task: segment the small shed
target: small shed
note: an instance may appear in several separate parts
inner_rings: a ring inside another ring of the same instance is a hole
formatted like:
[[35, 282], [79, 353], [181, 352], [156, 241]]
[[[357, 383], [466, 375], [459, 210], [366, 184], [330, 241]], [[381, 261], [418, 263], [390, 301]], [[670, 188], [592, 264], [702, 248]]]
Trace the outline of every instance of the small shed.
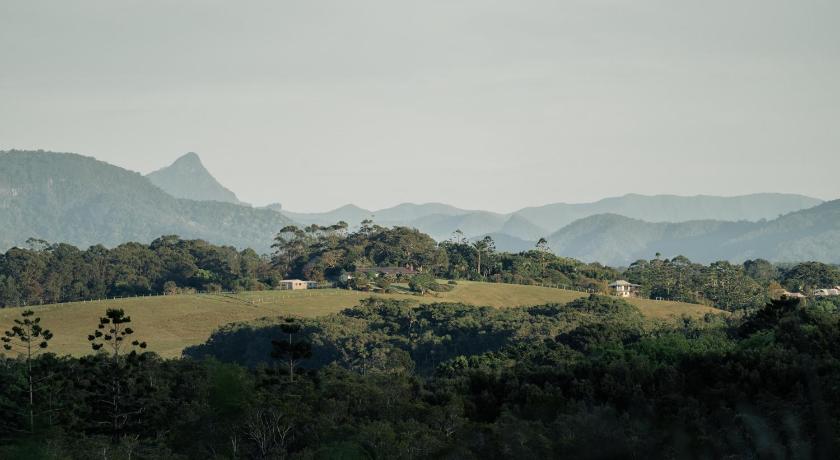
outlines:
[[280, 281], [280, 286], [279, 284], [281, 290], [297, 290], [308, 289], [309, 285], [309, 282], [297, 279], [289, 279]]

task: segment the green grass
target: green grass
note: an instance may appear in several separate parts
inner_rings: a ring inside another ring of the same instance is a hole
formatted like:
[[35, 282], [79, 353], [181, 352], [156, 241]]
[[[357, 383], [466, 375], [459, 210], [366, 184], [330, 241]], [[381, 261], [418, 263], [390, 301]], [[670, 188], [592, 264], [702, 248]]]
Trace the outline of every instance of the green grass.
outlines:
[[[55, 336], [50, 343], [50, 351], [60, 354], [83, 355], [91, 352], [86, 336], [92, 333], [106, 308], [122, 308], [131, 316], [136, 338], [147, 341], [150, 349], [165, 357], [177, 357], [185, 347], [205, 342], [214, 330], [227, 323], [253, 320], [264, 317], [287, 315], [314, 317], [333, 313], [358, 304], [360, 300], [371, 296], [415, 301], [419, 303], [454, 302], [483, 306], [504, 307], [534, 305], [549, 303], [565, 303], [586, 295], [580, 292], [534, 286], [470, 282], [460, 281], [453, 291], [422, 297], [405, 294], [376, 294], [334, 289], [303, 291], [259, 291], [230, 295], [199, 294], [147, 297], [88, 302], [78, 302], [33, 307], [45, 327], [51, 329]], [[648, 318], [665, 319], [686, 314], [697, 317], [707, 312], [720, 312], [713, 308], [701, 305], [641, 299], [630, 299]], [[0, 309], [0, 331], [8, 329], [23, 308]]]

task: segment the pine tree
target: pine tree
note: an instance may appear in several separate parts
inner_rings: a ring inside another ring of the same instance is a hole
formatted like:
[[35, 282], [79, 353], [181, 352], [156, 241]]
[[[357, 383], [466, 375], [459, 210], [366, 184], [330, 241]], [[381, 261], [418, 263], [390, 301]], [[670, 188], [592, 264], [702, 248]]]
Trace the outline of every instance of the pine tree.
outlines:
[[273, 358], [285, 361], [288, 365], [288, 369], [290, 381], [294, 382], [294, 370], [296, 366], [301, 360], [309, 358], [312, 354], [311, 345], [305, 341], [295, 341], [293, 337], [301, 331], [302, 325], [291, 318], [287, 318], [285, 323], [280, 325], [281, 330], [289, 337], [287, 339], [273, 340], [272, 345], [273, 350], [271, 354]]
[[[103, 380], [110, 380], [105, 390], [109, 393], [107, 398], [98, 398], [108, 414], [111, 432], [115, 442], [119, 440], [124, 427], [128, 424], [131, 417], [139, 415], [143, 411], [142, 407], [134, 407], [137, 398], [133, 391], [136, 382], [132, 379], [133, 366], [137, 361], [137, 349], [146, 349], [147, 343], [136, 340], [128, 341], [135, 331], [126, 324], [131, 323], [131, 317], [126, 315], [123, 309], [107, 309], [105, 316], [100, 318], [97, 328], [88, 338], [94, 351], [102, 351], [108, 354], [110, 358], [110, 368]], [[124, 353], [126, 349], [131, 349], [130, 353]]]
[[25, 358], [28, 387], [29, 427], [31, 432], [35, 432], [35, 382], [32, 365], [34, 359], [44, 350], [48, 347], [48, 343], [53, 337], [51, 331], [40, 326], [41, 317], [34, 317], [33, 310], [26, 310], [21, 313], [21, 319], [14, 319], [15, 325], [9, 330], [5, 331], [5, 336], [0, 339], [4, 342], [3, 346], [6, 351], [16, 350]]
[[[101, 317], [96, 331], [87, 337], [94, 351], [98, 351], [105, 347], [108, 349], [114, 360], [118, 360], [121, 352], [126, 345], [127, 340], [134, 332], [132, 328], [123, 325], [131, 323], [131, 317], [125, 315], [124, 310], [120, 309], [106, 309], [106, 317]], [[147, 346], [146, 342], [140, 342], [135, 340], [130, 343], [130, 347], [138, 347], [144, 350]]]

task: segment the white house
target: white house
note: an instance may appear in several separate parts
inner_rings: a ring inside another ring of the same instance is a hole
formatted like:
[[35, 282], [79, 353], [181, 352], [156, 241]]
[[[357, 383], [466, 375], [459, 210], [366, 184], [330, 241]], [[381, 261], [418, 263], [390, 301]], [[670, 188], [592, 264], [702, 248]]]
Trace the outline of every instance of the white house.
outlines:
[[310, 281], [295, 279], [281, 280], [279, 287], [282, 290], [296, 290], [313, 289], [317, 289], [319, 284], [317, 281]]
[[622, 297], [636, 297], [641, 286], [636, 284], [631, 283], [625, 280], [618, 280], [614, 282], [609, 284], [608, 286], [610, 289], [612, 294]]
[[280, 290], [298, 290], [307, 289], [309, 286], [309, 282], [297, 279], [289, 279], [280, 281]]

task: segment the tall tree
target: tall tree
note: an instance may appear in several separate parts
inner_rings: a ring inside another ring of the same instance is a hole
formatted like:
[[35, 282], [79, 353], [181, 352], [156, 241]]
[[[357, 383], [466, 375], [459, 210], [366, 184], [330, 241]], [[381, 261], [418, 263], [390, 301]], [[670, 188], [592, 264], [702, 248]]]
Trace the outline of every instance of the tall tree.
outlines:
[[307, 232], [294, 225], [290, 225], [281, 229], [275, 238], [272, 247], [275, 251], [274, 256], [274, 262], [276, 266], [280, 266], [284, 272], [284, 276], [288, 274], [292, 269], [295, 261], [300, 257], [304, 256], [307, 246]]
[[477, 271], [479, 276], [482, 277], [481, 263], [482, 265], [482, 254], [487, 253], [492, 253], [495, 249], [495, 244], [492, 238], [488, 235], [474, 242], [472, 245], [475, 250], [477, 254]]
[[106, 347], [113, 359], [118, 361], [121, 351], [127, 347], [131, 348], [136, 347], [143, 349], [147, 347], [147, 343], [134, 340], [129, 345], [125, 345], [130, 337], [134, 332], [132, 328], [124, 325], [131, 323], [131, 317], [126, 315], [123, 309], [112, 309], [110, 308], [106, 310], [106, 316], [100, 318], [97, 328], [88, 338], [94, 351], [98, 351], [104, 347]]
[[282, 360], [287, 362], [290, 381], [294, 382], [294, 369], [301, 360], [309, 358], [312, 354], [311, 345], [307, 341], [299, 340], [295, 340], [295, 336], [301, 331], [302, 326], [299, 322], [292, 318], [287, 318], [284, 323], [280, 325], [281, 330], [288, 338], [272, 341], [272, 351], [271, 356], [276, 359]]
[[109, 415], [109, 422], [114, 440], [119, 439], [122, 429], [128, 424], [130, 417], [140, 414], [142, 409], [127, 408], [126, 400], [132, 398], [130, 380], [131, 366], [135, 362], [123, 360], [126, 349], [130, 349], [130, 357], [136, 356], [136, 348], [145, 349], [148, 344], [137, 340], [129, 341], [135, 330], [126, 325], [131, 323], [131, 317], [126, 315], [123, 309], [114, 309], [108, 308], [105, 316], [100, 318], [97, 328], [88, 338], [94, 351], [106, 351], [110, 358], [111, 366], [106, 377], [109, 381], [107, 388], [109, 399], [99, 398], [100, 403], [106, 407]]
[[535, 247], [539, 254], [542, 272], [545, 272], [546, 267], [549, 255], [551, 250], [545, 237], [541, 237], [536, 244]]
[[35, 432], [35, 404], [34, 400], [35, 390], [35, 382], [32, 365], [34, 358], [48, 347], [48, 342], [52, 339], [53, 335], [50, 330], [41, 328], [40, 317], [34, 317], [33, 310], [26, 310], [21, 313], [21, 319], [14, 319], [15, 325], [4, 333], [4, 337], [0, 338], [4, 343], [3, 348], [8, 351], [17, 350], [25, 358], [28, 387], [28, 415], [30, 432]]

